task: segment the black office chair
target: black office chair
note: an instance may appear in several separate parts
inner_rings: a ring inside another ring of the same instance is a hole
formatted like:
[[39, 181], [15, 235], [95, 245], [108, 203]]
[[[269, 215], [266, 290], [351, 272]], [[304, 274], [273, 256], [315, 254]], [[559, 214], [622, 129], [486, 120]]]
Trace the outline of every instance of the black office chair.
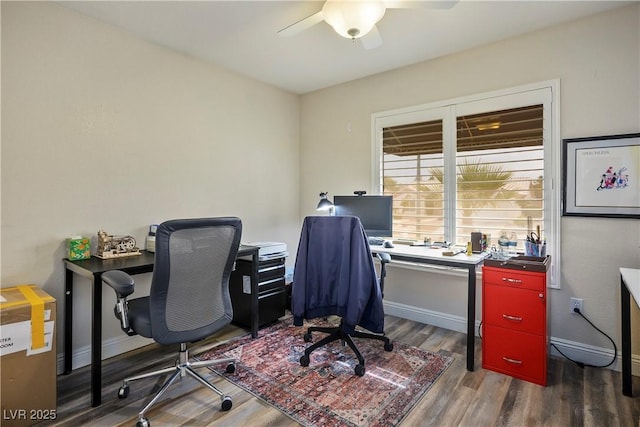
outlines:
[[118, 393], [118, 398], [126, 398], [129, 393], [129, 382], [158, 375], [173, 373], [148, 404], [139, 411], [137, 427], [147, 427], [151, 424], [144, 414], [160, 397], [177, 378], [188, 374], [220, 396], [222, 410], [226, 411], [232, 408], [232, 400], [192, 369], [227, 362], [226, 372], [231, 373], [235, 371], [235, 359], [227, 359], [190, 362], [186, 344], [201, 340], [215, 333], [232, 321], [232, 308], [228, 285], [240, 243], [242, 224], [240, 219], [232, 217], [165, 221], [157, 227], [154, 269], [149, 297], [126, 300], [134, 292], [134, 281], [128, 274], [118, 270], [106, 271], [102, 276], [103, 281], [115, 290], [117, 297], [115, 313], [120, 320], [122, 329], [129, 335], [139, 335], [150, 338], [163, 345], [180, 344], [179, 358], [175, 366], [125, 379]]
[[[365, 372], [365, 360], [352, 338], [364, 338], [383, 341], [385, 351], [393, 351], [393, 344], [384, 334], [384, 313], [382, 299], [382, 294], [386, 272], [385, 265], [390, 259], [388, 254], [379, 254], [382, 266], [379, 280], [377, 276], [372, 256], [362, 225], [357, 217], [343, 216], [305, 217], [299, 244], [295, 266], [292, 293], [292, 310], [295, 325], [302, 326], [302, 320], [337, 315], [341, 318], [339, 327], [309, 327], [304, 335], [305, 342], [312, 342], [312, 332], [321, 332], [329, 334], [319, 341], [307, 347], [300, 359], [300, 364], [307, 367], [310, 363], [310, 356], [313, 351], [333, 341], [340, 340], [351, 348], [359, 361], [354, 370], [356, 375], [363, 376]], [[355, 329], [359, 325], [370, 332]]]

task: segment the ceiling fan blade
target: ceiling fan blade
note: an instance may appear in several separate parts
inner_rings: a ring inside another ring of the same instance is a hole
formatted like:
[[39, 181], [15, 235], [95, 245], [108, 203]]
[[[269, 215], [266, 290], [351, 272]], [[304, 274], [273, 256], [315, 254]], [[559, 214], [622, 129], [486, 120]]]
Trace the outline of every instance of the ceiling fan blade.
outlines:
[[277, 34], [281, 36], [292, 36], [301, 32], [323, 21], [324, 19], [322, 11], [316, 13], [300, 20], [278, 31]]
[[440, 9], [449, 9], [455, 6], [460, 0], [393, 0], [384, 1], [385, 7], [393, 9], [396, 8], [417, 8]]
[[370, 32], [364, 36], [360, 38], [363, 46], [366, 50], [371, 50], [377, 48], [381, 46], [383, 42], [382, 38], [376, 26], [374, 25]]

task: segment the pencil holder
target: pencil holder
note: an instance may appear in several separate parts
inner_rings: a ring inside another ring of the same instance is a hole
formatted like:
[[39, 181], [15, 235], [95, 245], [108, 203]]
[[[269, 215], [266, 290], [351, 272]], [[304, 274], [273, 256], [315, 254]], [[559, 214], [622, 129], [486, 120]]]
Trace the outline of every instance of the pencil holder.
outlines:
[[525, 256], [546, 257], [546, 243], [538, 243], [531, 241], [525, 241]]

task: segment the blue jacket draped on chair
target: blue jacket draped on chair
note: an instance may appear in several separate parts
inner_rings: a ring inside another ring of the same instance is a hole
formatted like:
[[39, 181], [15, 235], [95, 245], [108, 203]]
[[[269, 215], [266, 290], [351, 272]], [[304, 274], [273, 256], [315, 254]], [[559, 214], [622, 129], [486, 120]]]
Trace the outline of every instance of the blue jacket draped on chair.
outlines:
[[357, 217], [341, 216], [313, 216], [305, 218], [299, 243], [294, 273], [292, 293], [292, 310], [295, 326], [301, 326], [304, 320], [333, 315], [342, 317], [342, 328], [345, 333], [352, 333], [357, 325], [375, 333], [382, 333], [384, 329], [384, 314], [382, 298], [370, 249], [360, 221]]

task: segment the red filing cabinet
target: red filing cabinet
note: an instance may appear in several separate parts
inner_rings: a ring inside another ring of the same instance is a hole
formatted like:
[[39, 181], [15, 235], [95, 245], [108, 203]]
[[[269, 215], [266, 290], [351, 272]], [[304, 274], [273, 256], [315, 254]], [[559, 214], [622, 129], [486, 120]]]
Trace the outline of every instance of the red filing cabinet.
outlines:
[[514, 268], [492, 267], [486, 263], [483, 267], [482, 308], [483, 329], [482, 340], [482, 367], [491, 370], [541, 385], [546, 387], [547, 377], [548, 343], [547, 320], [547, 279], [546, 266], [541, 267], [544, 271], [527, 271], [527, 264], [510, 263]]

